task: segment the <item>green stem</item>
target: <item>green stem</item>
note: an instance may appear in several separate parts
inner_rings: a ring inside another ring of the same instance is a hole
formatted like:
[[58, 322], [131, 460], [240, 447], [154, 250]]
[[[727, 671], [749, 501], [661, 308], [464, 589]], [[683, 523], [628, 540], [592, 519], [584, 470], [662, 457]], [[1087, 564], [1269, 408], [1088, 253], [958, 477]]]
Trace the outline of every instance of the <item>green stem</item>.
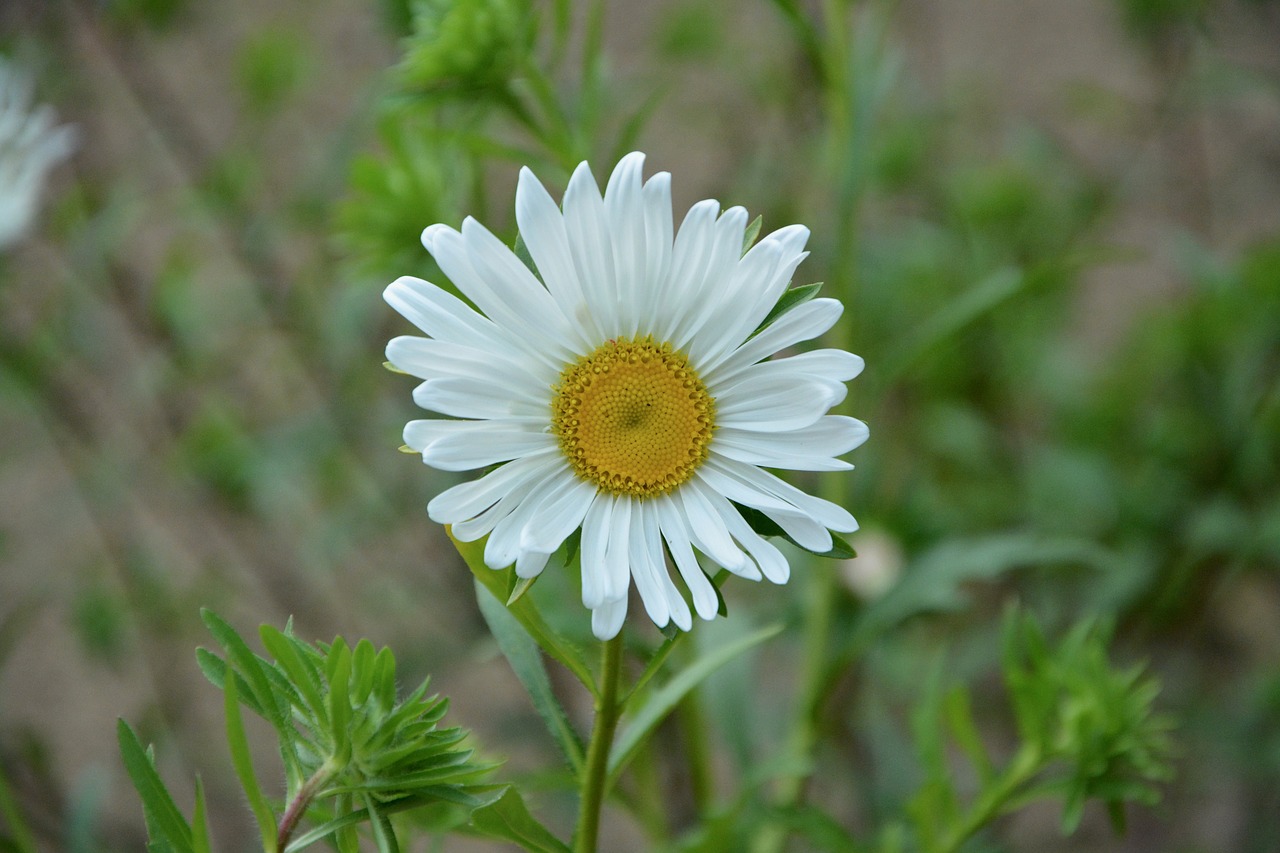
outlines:
[[595, 706], [596, 716], [587, 755], [585, 771], [582, 778], [579, 815], [574, 849], [576, 853], [596, 853], [599, 830], [600, 812], [606, 795], [608, 762], [615, 732], [623, 705], [618, 701], [622, 667], [622, 639], [621, 633], [603, 644], [603, 663]]
[[22, 816], [18, 803], [3, 772], [0, 772], [0, 816], [3, 816], [9, 828], [14, 849], [20, 853], [36, 853], [37, 849], [34, 837]]
[[285, 851], [294, 833], [314, 798], [333, 776], [334, 769], [327, 760], [301, 787], [288, 804], [281, 818], [277, 832], [275, 851]]

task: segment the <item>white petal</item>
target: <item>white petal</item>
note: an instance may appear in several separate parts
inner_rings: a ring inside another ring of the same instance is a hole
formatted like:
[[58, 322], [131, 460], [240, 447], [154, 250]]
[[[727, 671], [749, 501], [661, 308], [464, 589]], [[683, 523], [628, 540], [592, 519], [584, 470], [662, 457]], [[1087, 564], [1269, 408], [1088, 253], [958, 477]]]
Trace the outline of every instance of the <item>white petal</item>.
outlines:
[[566, 481], [574, 478], [571, 472], [564, 470], [537, 483], [513, 510], [495, 525], [485, 546], [484, 559], [489, 568], [500, 569], [515, 563], [522, 549], [521, 545], [523, 533], [529, 524], [541, 524], [544, 506], [555, 499], [557, 494], [566, 487]]
[[690, 536], [683, 519], [683, 510], [668, 496], [662, 496], [653, 501], [661, 529], [673, 559], [693, 599], [696, 612], [704, 620], [712, 619], [718, 614], [719, 602], [715, 589], [697, 562], [691, 543]]
[[511, 460], [557, 446], [556, 439], [548, 433], [509, 428], [504, 430], [493, 429], [473, 432], [461, 432], [440, 438], [430, 444], [423, 453], [424, 463], [441, 470], [452, 471], [467, 471]]
[[[558, 356], [572, 356], [586, 341], [568, 321], [556, 301], [515, 253], [476, 220], [469, 218], [464, 220], [462, 234], [472, 266], [482, 281], [487, 282], [492, 293], [503, 301], [502, 310], [512, 323], [518, 322], [520, 328], [531, 329], [536, 333], [534, 340], [562, 343], [562, 349], [553, 351]], [[571, 333], [574, 339], [564, 348], [564, 343]], [[486, 309], [487, 314], [496, 320], [498, 316]]]
[[612, 639], [618, 634], [625, 619], [628, 601], [625, 595], [618, 599], [607, 601], [592, 610], [592, 629], [594, 634], [599, 640], [606, 641]]
[[521, 578], [530, 578], [535, 577], [541, 573], [549, 559], [550, 553], [545, 553], [534, 551], [521, 551], [518, 555], [516, 561], [516, 575]]
[[562, 363], [572, 355], [562, 338], [555, 336], [556, 325], [548, 322], [539, 323], [538, 318], [543, 314], [541, 301], [554, 302], [541, 284], [513, 257], [514, 264], [522, 269], [524, 277], [513, 282], [480, 273], [474, 264], [487, 262], [495, 266], [501, 266], [501, 257], [494, 248], [494, 243], [502, 252], [511, 253], [494, 238], [492, 243], [483, 240], [482, 234], [489, 234], [475, 219], [467, 218], [463, 224], [465, 234], [443, 227], [439, 228], [432, 242], [431, 251], [437, 262], [459, 290], [474, 302], [479, 309], [507, 333], [512, 345], [527, 356], [553, 364]]
[[671, 619], [671, 615], [666, 594], [658, 574], [653, 553], [655, 549], [661, 554], [662, 547], [660, 538], [655, 541], [649, 541], [644, 519], [648, 509], [646, 501], [637, 501], [632, 505], [630, 532], [630, 559], [631, 573], [642, 602], [651, 620], [660, 628], [665, 627]]
[[821, 335], [833, 326], [843, 311], [842, 304], [833, 299], [819, 298], [800, 305], [786, 312], [758, 334], [720, 360], [698, 365], [703, 379], [708, 385], [726, 382], [737, 371], [756, 363], [786, 347]]
[[786, 583], [789, 578], [790, 568], [786, 558], [778, 548], [755, 532], [737, 510], [730, 505], [720, 510], [732, 535], [747, 551], [755, 561], [765, 578], [776, 584]]
[[[780, 500], [790, 504], [801, 513], [808, 515], [827, 528], [839, 532], [851, 532], [859, 529], [856, 520], [843, 508], [831, 502], [809, 495], [776, 477], [754, 466], [721, 457], [712, 456], [708, 459], [698, 471], [698, 476], [723, 474], [728, 481], [736, 481], [755, 493], [760, 498]], [[709, 479], [711, 486], [722, 491], [721, 486], [728, 483], [718, 484]], [[736, 502], [751, 506], [756, 505], [745, 498]], [[768, 512], [767, 506], [759, 506], [763, 511]]]
[[835, 458], [861, 445], [869, 435], [866, 425], [857, 419], [828, 415], [808, 427], [792, 431], [774, 432], [749, 431], [728, 427], [719, 428], [713, 437], [712, 451], [742, 462], [772, 468], [823, 471], [846, 470], [853, 468], [851, 464]]
[[581, 337], [587, 341], [600, 341], [605, 339], [598, 326], [596, 319], [588, 309], [588, 304], [571, 252], [564, 219], [559, 208], [543, 186], [528, 168], [521, 168], [516, 194], [516, 217], [521, 236], [545, 284], [567, 318], [578, 326]]
[[659, 318], [659, 306], [663, 305], [670, 279], [673, 243], [673, 229], [670, 175], [664, 172], [653, 176], [644, 184], [643, 193], [647, 280], [643, 284], [636, 303], [639, 316], [649, 320], [651, 328], [656, 329]]
[[638, 299], [648, 283], [645, 266], [647, 256], [641, 174], [644, 158], [643, 154], [634, 152], [622, 158], [615, 168], [608, 182], [604, 195], [604, 206], [611, 238], [616, 279], [615, 283], [621, 333], [631, 337], [635, 337], [639, 324]]
[[692, 617], [687, 603], [673, 581], [667, 568], [658, 513], [653, 501], [648, 501], [643, 516], [643, 530], [650, 556], [651, 568], [658, 577], [667, 600], [667, 607], [673, 622], [682, 630], [687, 631], [692, 628]]
[[654, 336], [661, 340], [672, 342], [677, 325], [682, 318], [688, 295], [696, 290], [705, 277], [714, 246], [715, 225], [720, 209], [719, 201], [706, 200], [697, 203], [689, 210], [675, 236], [669, 273], [662, 291], [654, 306]]
[[604, 561], [605, 599], [610, 600], [625, 596], [629, 590], [631, 577], [630, 566], [630, 522], [633, 505], [633, 500], [630, 496], [615, 497]]
[[585, 161], [574, 172], [566, 189], [563, 201], [563, 212], [570, 253], [586, 300], [587, 306], [602, 334], [609, 338], [621, 335], [617, 305], [617, 292], [610, 235], [608, 231], [603, 201], [598, 187]]
[[669, 340], [676, 349], [685, 349], [706, 324], [715, 320], [721, 297], [728, 285], [741, 253], [748, 213], [742, 207], [734, 207], [725, 211], [717, 221], [712, 233], [706, 267], [701, 276], [688, 280], [688, 290], [684, 292], [672, 292], [672, 298], [681, 315]]
[[609, 585], [606, 576], [605, 559], [611, 526], [611, 519], [615, 501], [611, 495], [600, 494], [587, 511], [583, 523], [581, 550], [582, 595], [584, 606], [591, 610], [600, 607], [606, 598], [605, 592]]
[[731, 376], [720, 375], [715, 383], [707, 386], [710, 393], [714, 396], [730, 393], [745, 383], [764, 378], [791, 377], [804, 380], [817, 379], [837, 386], [856, 377], [863, 370], [863, 360], [858, 356], [839, 349], [819, 349], [789, 357], [769, 360], [752, 364], [735, 371]]
[[749, 577], [755, 568], [745, 554], [734, 544], [722, 519], [710, 503], [699, 480], [695, 478], [685, 483], [678, 491], [688, 530], [694, 545], [714, 561], [734, 573]]
[[497, 378], [527, 386], [548, 387], [553, 383], [558, 374], [542, 363], [534, 363], [516, 351], [497, 353], [437, 339], [414, 336], [400, 336], [391, 340], [386, 349], [387, 359], [398, 369], [423, 379], [442, 378], [450, 376], [461, 377]]
[[538, 524], [526, 526], [521, 537], [521, 548], [554, 552], [572, 532], [582, 525], [585, 516], [599, 494], [596, 487], [581, 480], [571, 473], [566, 471], [569, 482], [544, 504]]
[[513, 396], [506, 387], [477, 381], [473, 379], [443, 378], [429, 380], [419, 385], [413, 393], [414, 401], [422, 408], [452, 417], [474, 419], [516, 419], [547, 424], [550, 419], [546, 400], [534, 396], [535, 389], [524, 389], [521, 396]]
[[[474, 517], [495, 504], [507, 493], [520, 487], [524, 481], [536, 482], [565, 468], [562, 455], [557, 448], [521, 458], [504, 465], [478, 479], [452, 487], [438, 495], [428, 503], [428, 516], [437, 523], [453, 525]], [[474, 541], [458, 536], [463, 541]]]
[[720, 292], [714, 295], [715, 322], [707, 324], [689, 343], [687, 351], [695, 363], [704, 363], [728, 348], [740, 345], [756, 327], [777, 299], [789, 279], [780, 275], [783, 258], [781, 245], [766, 240], [754, 246], [735, 265], [731, 276]]
[[404, 317], [433, 338], [519, 357], [520, 351], [512, 346], [507, 337], [492, 321], [477, 312], [461, 300], [430, 282], [407, 276], [398, 279], [386, 288], [383, 298]]
[[[495, 504], [474, 517], [454, 523], [451, 529], [456, 538], [462, 541], [474, 541], [493, 532], [495, 528], [523, 506], [528, 506], [527, 499], [538, 487], [541, 480], [529, 477], [515, 483]], [[492, 568], [504, 568], [514, 561], [514, 555], [504, 563], [497, 564], [489, 560], [490, 551], [499, 544], [491, 535], [485, 549], [485, 563]]]
[[757, 431], [779, 431], [800, 429], [811, 425], [824, 415], [843, 395], [843, 387], [834, 387], [815, 382], [800, 382], [783, 378], [763, 379], [716, 398], [716, 421], [718, 426]]

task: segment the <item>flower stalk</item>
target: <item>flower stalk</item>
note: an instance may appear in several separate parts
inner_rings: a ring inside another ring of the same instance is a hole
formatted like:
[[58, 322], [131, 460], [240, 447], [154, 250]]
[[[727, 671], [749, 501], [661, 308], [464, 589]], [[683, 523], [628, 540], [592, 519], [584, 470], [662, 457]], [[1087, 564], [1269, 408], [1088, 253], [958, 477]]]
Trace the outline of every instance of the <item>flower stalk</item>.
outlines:
[[594, 853], [597, 848], [600, 813], [607, 790], [608, 762], [614, 736], [624, 703], [618, 701], [622, 667], [622, 642], [620, 634], [603, 643], [603, 662], [595, 708], [596, 715], [581, 783], [581, 792], [578, 823], [574, 847], [575, 853]]

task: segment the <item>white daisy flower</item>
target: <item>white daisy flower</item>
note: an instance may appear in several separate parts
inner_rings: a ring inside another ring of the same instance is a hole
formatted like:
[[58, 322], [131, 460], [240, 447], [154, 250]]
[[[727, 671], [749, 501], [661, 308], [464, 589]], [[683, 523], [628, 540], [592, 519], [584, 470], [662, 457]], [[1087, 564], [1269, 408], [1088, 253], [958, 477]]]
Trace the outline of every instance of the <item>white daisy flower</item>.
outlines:
[[790, 574], [786, 557], [748, 523], [739, 507], [756, 509], [802, 547], [822, 553], [832, 547], [831, 531], [852, 532], [858, 525], [845, 509], [807, 494], [763, 469], [849, 470], [839, 458], [869, 436], [862, 421], [828, 414], [864, 365], [859, 356], [829, 348], [767, 361], [776, 352], [826, 333], [843, 311], [836, 299], [813, 299], [787, 310], [761, 330], [806, 252], [808, 229], [797, 225], [776, 230], [743, 254], [747, 211], [706, 200], [693, 206], [677, 231], [673, 226], [669, 173], [642, 180], [643, 154], [633, 153], [617, 164], [603, 196], [585, 162], [573, 173], [560, 209], [528, 168], [520, 173], [516, 197], [516, 222], [538, 274], [481, 224], [468, 217], [459, 231], [439, 224], [425, 229], [423, 243], [470, 305], [430, 282], [403, 276], [386, 289], [385, 300], [430, 337], [397, 337], [386, 348], [392, 366], [425, 380], [413, 393], [416, 404], [447, 418], [410, 421], [403, 438], [432, 467], [453, 472], [499, 466], [430, 500], [428, 514], [464, 542], [488, 536], [483, 559], [494, 570], [513, 565], [519, 577], [535, 577], [568, 536], [581, 528], [582, 601], [592, 612], [593, 632], [603, 640], [617, 635], [625, 616], [632, 581], [651, 620], [690, 629], [692, 612], [667, 567], [669, 554], [699, 617], [711, 620], [718, 610], [717, 595], [696, 554], [742, 577], [784, 583]]
[[53, 111], [47, 105], [32, 109], [32, 85], [29, 78], [0, 56], [0, 251], [14, 244], [26, 234], [38, 210], [40, 194], [48, 171], [74, 150], [74, 133], [69, 126], [54, 127]]

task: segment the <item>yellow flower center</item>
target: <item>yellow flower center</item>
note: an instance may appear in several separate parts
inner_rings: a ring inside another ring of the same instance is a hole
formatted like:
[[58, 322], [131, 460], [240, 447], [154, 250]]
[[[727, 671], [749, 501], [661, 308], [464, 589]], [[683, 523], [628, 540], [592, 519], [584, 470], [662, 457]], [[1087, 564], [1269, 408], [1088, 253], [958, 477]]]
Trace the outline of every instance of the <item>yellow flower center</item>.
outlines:
[[633, 340], [622, 338], [609, 341], [564, 369], [556, 386], [552, 406], [552, 431], [578, 476], [613, 494], [649, 497], [667, 493], [689, 479], [706, 457], [715, 426], [715, 403], [683, 353], [647, 338]]

